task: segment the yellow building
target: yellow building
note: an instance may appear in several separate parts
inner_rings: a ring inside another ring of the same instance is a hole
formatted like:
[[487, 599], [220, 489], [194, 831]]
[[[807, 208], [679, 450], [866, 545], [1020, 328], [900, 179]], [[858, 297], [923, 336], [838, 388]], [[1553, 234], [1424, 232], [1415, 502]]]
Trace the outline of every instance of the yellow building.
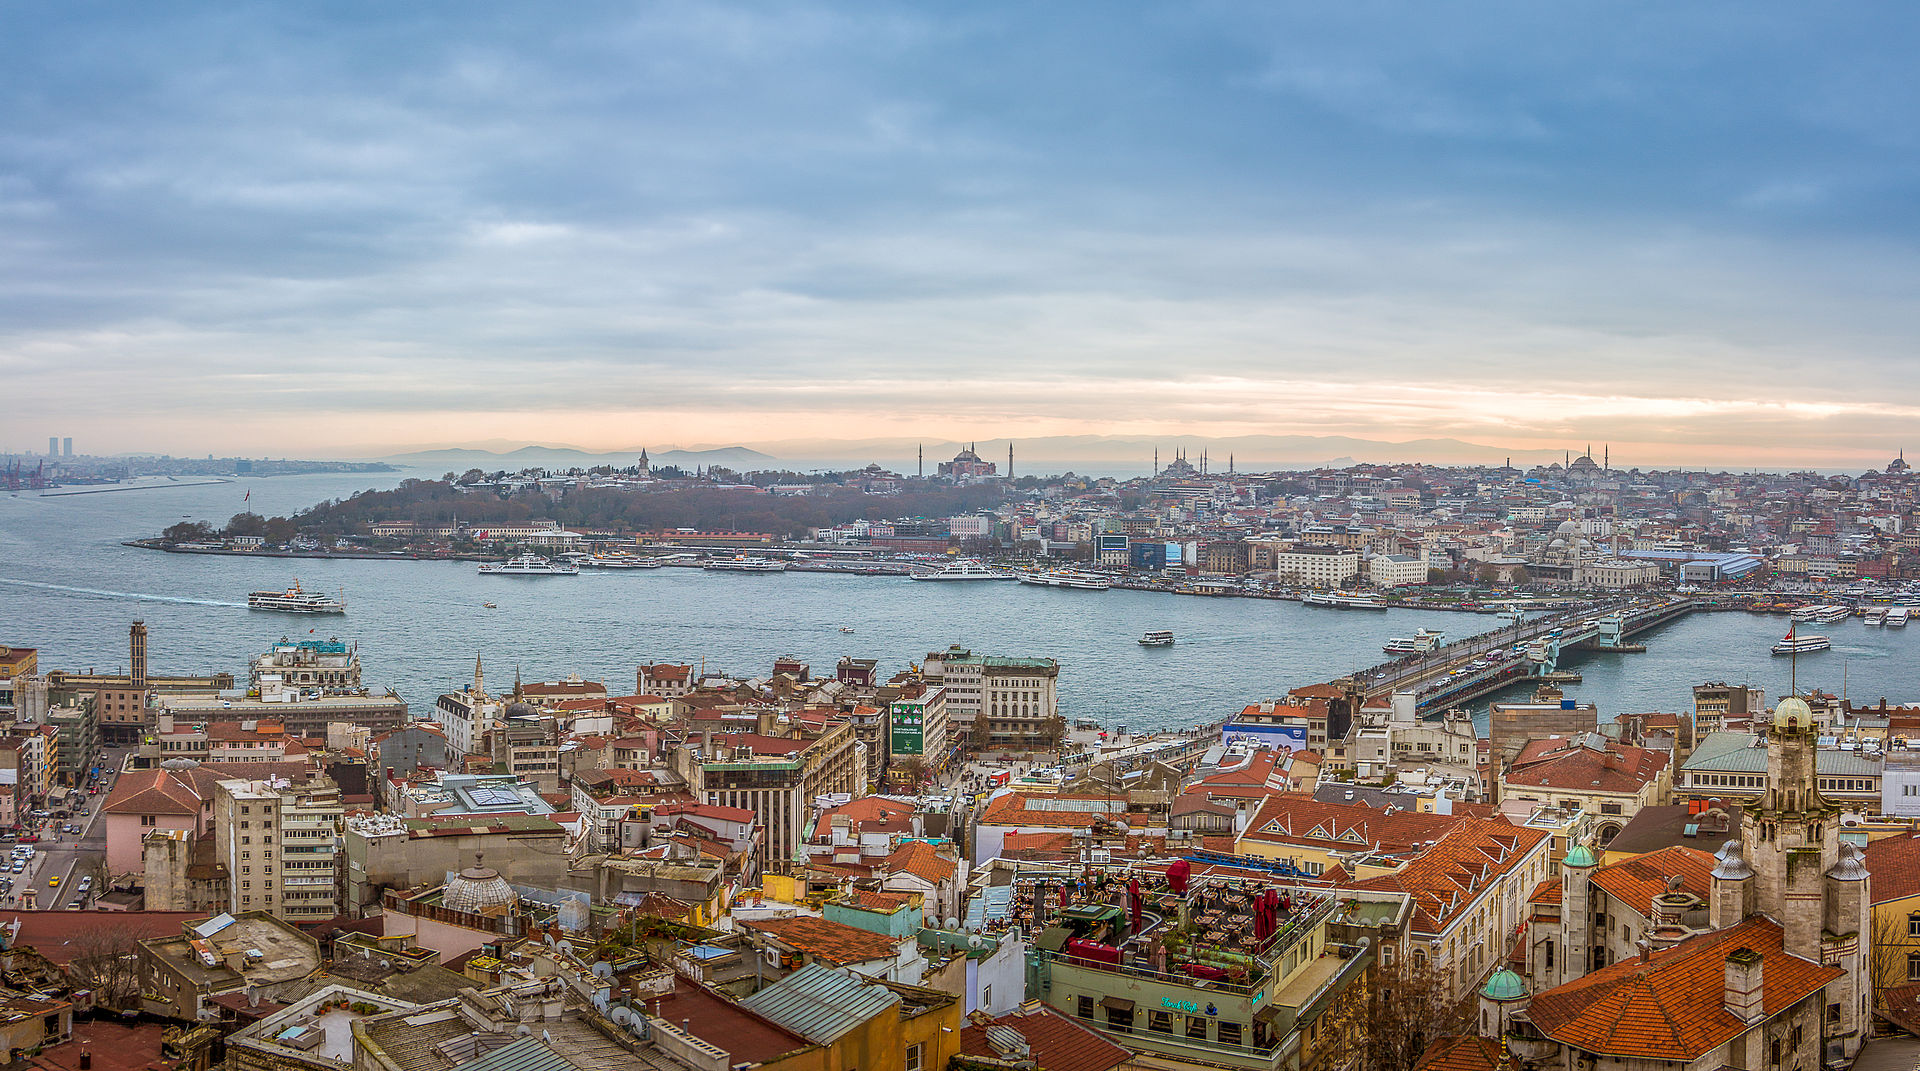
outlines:
[[820, 1047], [792, 1053], [762, 1066], [783, 1071], [855, 1071], [882, 1068], [933, 1071], [946, 1068], [949, 1059], [960, 1051], [962, 1006], [954, 996], [934, 989], [868, 980], [850, 970], [816, 963], [808, 966], [738, 1002], [740, 1007], [799, 1035]]
[[1870, 893], [1872, 904], [1872, 973], [1875, 992], [1920, 981], [1920, 837], [1910, 834], [1871, 841], [1865, 849], [1865, 862], [1871, 877]]

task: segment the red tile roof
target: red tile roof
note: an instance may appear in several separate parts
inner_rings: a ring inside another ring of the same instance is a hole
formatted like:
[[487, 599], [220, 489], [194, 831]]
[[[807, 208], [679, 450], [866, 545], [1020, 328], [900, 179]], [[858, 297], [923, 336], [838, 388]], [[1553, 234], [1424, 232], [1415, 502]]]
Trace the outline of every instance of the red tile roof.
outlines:
[[1414, 1071], [1497, 1071], [1501, 1066], [1501, 1045], [1492, 1039], [1476, 1036], [1442, 1036], [1432, 1042], [1414, 1066]]
[[208, 912], [150, 911], [51, 910], [47, 911], [0, 911], [0, 926], [10, 926], [18, 920], [21, 929], [12, 944], [31, 947], [51, 962], [64, 967], [90, 941], [104, 934], [111, 934], [113, 939], [137, 941], [181, 935], [183, 923], [207, 919]]
[[1598, 734], [1585, 734], [1572, 738], [1553, 736], [1530, 739], [1503, 776], [1505, 784], [1576, 791], [1634, 794], [1658, 777], [1671, 761], [1668, 752], [1608, 742], [1603, 749], [1587, 745]]
[[1763, 1015], [1773, 1017], [1845, 973], [1840, 968], [1823, 966], [1785, 951], [1782, 927], [1767, 916], [1752, 916], [1733, 927], [1692, 937], [1669, 949], [1653, 953], [1646, 964], [1631, 958], [1532, 997], [1528, 1011], [1533, 1024], [1556, 1041], [1586, 1052], [1624, 1058], [1636, 1057], [1672, 1061], [1694, 1060], [1750, 1028], [1724, 1007], [1725, 966], [1728, 955], [1744, 947], [1762, 956]]
[[1395, 871], [1355, 883], [1355, 887], [1407, 892], [1414, 903], [1413, 927], [1418, 933], [1437, 934], [1456, 921], [1466, 906], [1498, 884], [1501, 878], [1550, 835], [1546, 831], [1514, 826], [1502, 819], [1462, 819], [1425, 850]]
[[977, 1012], [961, 1030], [960, 1051], [968, 1055], [1005, 1060], [1009, 1055], [995, 1050], [987, 1040], [987, 1025], [1014, 1029], [1025, 1039], [1038, 1066], [1050, 1071], [1109, 1071], [1128, 1061], [1131, 1053], [1097, 1033], [1048, 1008], [1043, 1007], [1029, 1013], [1013, 1013], [993, 1019]]
[[1874, 905], [1883, 904], [1920, 894], [1920, 836], [1909, 833], [1870, 842], [1865, 849], [1865, 864], [1872, 876], [1871, 894]]
[[1716, 860], [1707, 852], [1673, 845], [1596, 869], [1592, 876], [1592, 882], [1645, 917], [1652, 917], [1652, 898], [1668, 890], [1670, 877], [1679, 877], [1678, 889], [1696, 894], [1704, 902], [1711, 894], [1710, 875]]
[[1461, 816], [1407, 811], [1388, 812], [1357, 805], [1323, 802], [1304, 795], [1277, 795], [1267, 798], [1241, 835], [1241, 839], [1267, 843], [1304, 845], [1353, 851], [1371, 848], [1388, 851], [1408, 851], [1421, 843], [1439, 838], [1444, 832], [1466, 819]]
[[932, 845], [922, 841], [910, 841], [902, 845], [885, 860], [885, 869], [891, 873], [908, 873], [936, 885], [952, 877], [957, 867], [955, 860], [940, 854]]
[[877, 796], [868, 796], [855, 799], [844, 805], [824, 811], [816, 823], [813, 833], [813, 837], [823, 839], [830, 836], [833, 816], [846, 816], [853, 829], [857, 830], [871, 822], [887, 822], [909, 819], [916, 810], [912, 804]]
[[[1103, 811], [1062, 809], [1058, 810], [1028, 809], [1028, 796], [1013, 791], [994, 799], [977, 821], [979, 825], [1032, 826], [1074, 828], [1089, 828], [1099, 821], [1116, 817]], [[1050, 796], [1038, 798], [1049, 800], [1067, 800], [1077, 798], [1105, 798], [1101, 797], [1076, 797]]]
[[120, 775], [103, 808], [106, 813], [149, 815], [163, 814], [197, 816], [202, 813], [204, 801], [211, 798], [212, 790], [210, 781], [204, 784], [188, 770], [149, 769], [129, 771]]
[[890, 958], [898, 952], [898, 943], [892, 938], [822, 918], [806, 916], [757, 920], [740, 920], [740, 925], [766, 934], [782, 945], [840, 966]]

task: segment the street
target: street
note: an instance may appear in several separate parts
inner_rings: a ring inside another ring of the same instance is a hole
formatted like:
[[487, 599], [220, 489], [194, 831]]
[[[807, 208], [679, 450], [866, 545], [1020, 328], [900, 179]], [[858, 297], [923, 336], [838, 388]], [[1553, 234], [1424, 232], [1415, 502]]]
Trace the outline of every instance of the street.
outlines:
[[[40, 833], [42, 840], [29, 846], [37, 850], [25, 873], [11, 876], [15, 883], [14, 890], [3, 899], [7, 907], [48, 910], [81, 904], [88, 897], [107, 891], [96, 886], [84, 893], [76, 887], [79, 879], [97, 871], [106, 851], [105, 830], [101, 817], [106, 799], [118, 776], [117, 765], [129, 749], [117, 749], [103, 753], [101, 761], [106, 770], [101, 794], [86, 796], [85, 812], [64, 820], [57, 816], [46, 819]], [[81, 825], [83, 832], [78, 836], [59, 831], [69, 823]]]

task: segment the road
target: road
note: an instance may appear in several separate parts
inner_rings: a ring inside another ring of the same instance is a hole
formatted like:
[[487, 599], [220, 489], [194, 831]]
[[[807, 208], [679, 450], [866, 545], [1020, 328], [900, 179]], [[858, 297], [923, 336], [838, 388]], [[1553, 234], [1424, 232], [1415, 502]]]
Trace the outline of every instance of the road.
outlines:
[[[24, 874], [14, 876], [14, 892], [4, 899], [7, 905], [49, 910], [77, 904], [87, 896], [105, 891], [96, 887], [84, 895], [74, 886], [79, 878], [97, 872], [106, 852], [105, 829], [101, 814], [108, 792], [119, 775], [111, 771], [101, 794], [87, 797], [86, 813], [71, 819], [48, 818], [42, 841], [32, 846], [37, 849], [32, 863]], [[103, 754], [102, 765], [114, 772], [129, 749], [117, 749]], [[69, 822], [79, 823], [84, 830], [79, 836], [54, 832]]]

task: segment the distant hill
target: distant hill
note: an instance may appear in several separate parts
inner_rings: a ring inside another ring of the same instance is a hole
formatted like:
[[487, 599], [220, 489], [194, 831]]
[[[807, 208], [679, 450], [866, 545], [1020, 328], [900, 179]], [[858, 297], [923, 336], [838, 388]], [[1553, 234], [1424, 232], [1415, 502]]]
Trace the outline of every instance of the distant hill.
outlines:
[[[574, 448], [530, 445], [507, 451], [495, 451], [475, 449], [445, 449], [397, 454], [383, 459], [397, 465], [459, 471], [471, 468], [514, 471], [531, 467], [565, 468], [604, 465], [626, 467], [636, 463], [640, 450], [603, 453], [591, 453]], [[675, 465], [683, 468], [714, 465], [750, 470], [767, 468], [779, 459], [745, 447], [724, 447], [704, 450], [649, 451], [649, 460], [654, 466]]]

